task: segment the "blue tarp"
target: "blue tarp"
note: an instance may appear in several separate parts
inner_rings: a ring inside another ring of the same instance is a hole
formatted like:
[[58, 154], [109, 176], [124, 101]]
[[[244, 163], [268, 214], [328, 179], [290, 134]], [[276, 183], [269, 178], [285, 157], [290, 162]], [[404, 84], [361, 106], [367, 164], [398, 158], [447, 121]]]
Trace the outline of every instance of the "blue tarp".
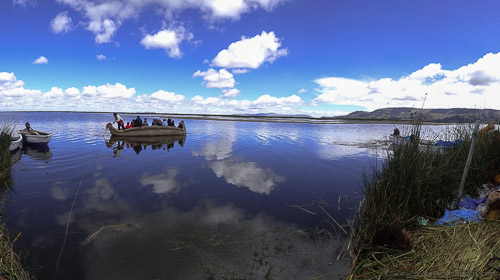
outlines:
[[449, 148], [449, 147], [453, 147], [459, 145], [463, 143], [463, 141], [458, 139], [459, 140], [451, 141], [447, 141], [439, 140], [433, 145], [437, 146], [441, 146]]
[[456, 225], [454, 224], [461, 223], [478, 222], [481, 220], [481, 216], [479, 212], [480, 211], [475, 210], [465, 209], [461, 209], [459, 210], [452, 210], [454, 211], [445, 210], [443, 217], [438, 220], [434, 225]]
[[477, 198], [479, 199], [471, 198], [471, 197], [467, 195], [461, 200], [459, 204], [459, 208], [464, 209], [464, 208], [467, 209], [476, 210], [478, 205], [482, 203], [486, 203], [487, 199], [485, 198]]

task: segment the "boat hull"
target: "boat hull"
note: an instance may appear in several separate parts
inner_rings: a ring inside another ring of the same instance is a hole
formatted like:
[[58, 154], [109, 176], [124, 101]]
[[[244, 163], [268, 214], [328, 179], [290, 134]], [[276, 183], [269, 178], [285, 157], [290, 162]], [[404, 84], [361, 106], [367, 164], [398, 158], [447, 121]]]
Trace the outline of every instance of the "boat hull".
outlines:
[[50, 142], [51, 136], [52, 135], [24, 135], [24, 138], [25, 136], [27, 142], [31, 144], [47, 144]]
[[9, 151], [13, 152], [22, 146], [22, 142], [23, 140], [21, 136], [16, 137], [18, 138], [13, 138], [13, 139], [9, 147]]
[[183, 128], [179, 128], [174, 126], [147, 126], [130, 128], [121, 130], [117, 130], [117, 129], [113, 127], [111, 123], [107, 123], [106, 127], [110, 132], [112, 136], [129, 137], [146, 137], [169, 136], [181, 136], [186, 134], [186, 126], [182, 120]]
[[25, 130], [19, 130], [19, 132], [23, 137], [28, 144], [41, 145], [48, 144], [50, 141], [52, 134], [35, 130], [28, 132]]

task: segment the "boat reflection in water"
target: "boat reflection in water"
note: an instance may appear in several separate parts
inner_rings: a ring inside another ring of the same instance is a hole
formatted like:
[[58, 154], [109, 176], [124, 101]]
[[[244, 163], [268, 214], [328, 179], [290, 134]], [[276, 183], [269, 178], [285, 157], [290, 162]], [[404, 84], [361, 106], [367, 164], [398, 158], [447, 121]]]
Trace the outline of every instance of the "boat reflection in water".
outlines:
[[153, 150], [169, 150], [175, 147], [175, 142], [177, 142], [179, 146], [183, 147], [186, 140], [186, 135], [177, 135], [175, 136], [159, 136], [137, 137], [111, 136], [106, 142], [106, 146], [113, 149], [114, 156], [119, 156], [122, 150], [126, 148], [132, 148], [138, 155], [143, 149], [146, 150], [149, 146]]
[[18, 148], [13, 152], [11, 152], [11, 166], [13, 166], [19, 161], [20, 161], [22, 153], [22, 148]]
[[34, 160], [47, 162], [48, 161], [52, 158], [52, 153], [48, 145], [43, 145], [37, 146], [27, 145], [23, 147], [23, 153], [28, 156]]

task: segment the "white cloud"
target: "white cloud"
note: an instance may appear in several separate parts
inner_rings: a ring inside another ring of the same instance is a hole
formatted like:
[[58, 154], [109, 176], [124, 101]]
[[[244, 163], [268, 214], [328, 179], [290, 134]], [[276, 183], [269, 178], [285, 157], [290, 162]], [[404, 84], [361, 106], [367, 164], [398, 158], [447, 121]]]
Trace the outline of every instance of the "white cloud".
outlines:
[[46, 64], [48, 63], [48, 59], [46, 57], [42, 56], [39, 57], [31, 63], [34, 64]]
[[320, 94], [313, 100], [312, 105], [324, 103], [343, 105], [353, 105], [366, 107], [369, 111], [385, 107], [421, 107], [425, 96], [427, 92], [425, 107], [429, 108], [454, 107], [470, 108], [474, 106], [493, 108], [500, 108], [500, 72], [496, 69], [500, 69], [500, 54], [488, 53], [473, 63], [466, 65], [454, 70], [444, 70], [439, 62], [429, 64], [407, 76], [395, 80], [388, 78], [382, 78], [377, 80], [367, 81], [350, 79], [339, 77], [332, 77], [322, 78], [315, 81], [320, 86], [316, 89]]
[[164, 49], [170, 57], [175, 58], [179, 58], [183, 55], [179, 47], [180, 43], [184, 40], [191, 40], [194, 36], [190, 33], [186, 33], [184, 28], [179, 28], [175, 30], [173, 29], [164, 29], [153, 35], [147, 35], [141, 40], [141, 44], [147, 49], [160, 48]]
[[[95, 34], [95, 41], [97, 44], [110, 42], [117, 30], [123, 22], [129, 19], [140, 16], [143, 9], [148, 8], [148, 16], [156, 14], [172, 17], [178, 15], [183, 11], [187, 9], [195, 9], [201, 11], [203, 18], [212, 24], [216, 21], [228, 19], [233, 20], [237, 20], [241, 14], [253, 11], [260, 8], [270, 11], [284, 0], [147, 0], [143, 1], [135, 0], [56, 0], [56, 1], [67, 5], [79, 12], [87, 19], [87, 29]], [[13, 0], [16, 2], [28, 2], [28, 0]]]
[[210, 97], [206, 98], [206, 99], [199, 95], [198, 95], [190, 99], [190, 101], [196, 106], [201, 106], [199, 105], [206, 106], [220, 106], [222, 105], [221, 100], [220, 98], [214, 97]]
[[225, 69], [221, 69], [218, 71], [214, 69], [210, 68], [210, 69], [206, 71], [202, 71], [198, 70], [193, 75], [193, 77], [203, 77], [204, 80], [203, 85], [209, 88], [234, 88], [235, 82], [233, 75]]
[[69, 32], [71, 29], [72, 20], [67, 14], [67, 12], [60, 12], [51, 22], [51, 28], [53, 32], [57, 34]]
[[174, 103], [178, 103], [182, 102], [185, 98], [183, 95], [175, 94], [174, 92], [170, 92], [162, 90], [159, 90], [150, 95], [152, 100], [156, 100], [164, 102]]
[[14, 6], [19, 6], [25, 8], [29, 7], [33, 7], [36, 6], [36, 0], [14, 0], [12, 1]]
[[79, 89], [75, 88], [76, 87], [73, 87], [66, 89], [64, 92], [65, 95], [69, 97], [77, 97], [81, 94], [80, 93]]
[[279, 57], [287, 55], [287, 49], [280, 48], [281, 44], [280, 40], [275, 36], [274, 32], [268, 32], [263, 31], [262, 33], [251, 38], [242, 37], [242, 39], [236, 42], [230, 44], [228, 48], [219, 52], [212, 62], [212, 65], [220, 67], [231, 68], [249, 68], [256, 69], [266, 62], [272, 63]]
[[254, 106], [257, 107], [269, 108], [275, 106], [294, 106], [299, 105], [303, 102], [302, 101], [300, 97], [296, 95], [294, 95], [287, 97], [280, 97], [280, 98], [272, 96], [271, 96], [267, 94], [261, 96], [256, 100], [253, 103]]
[[106, 60], [106, 56], [102, 54], [97, 54], [99, 55], [96, 55], [97, 60], [103, 61], [101, 60]]
[[60, 98], [64, 96], [64, 93], [62, 89], [61, 88], [53, 87], [52, 87], [50, 91], [44, 94], [44, 97], [49, 98]]
[[135, 88], [127, 88], [124, 84], [117, 83], [114, 85], [108, 83], [105, 85], [97, 86], [87, 86], [83, 88], [82, 95], [85, 98], [95, 98], [116, 99], [118, 98], [123, 99], [131, 98], [135, 93]]
[[233, 98], [239, 95], [241, 91], [239, 89], [233, 88], [231, 89], [223, 89], [222, 92], [223, 94], [219, 97], [226, 98]]
[[297, 91], [298, 94], [306, 93], [308, 90], [303, 88]]
[[234, 74], [244, 74], [249, 72], [249, 70], [248, 69], [238, 68], [237, 69], [233, 69], [230, 71]]

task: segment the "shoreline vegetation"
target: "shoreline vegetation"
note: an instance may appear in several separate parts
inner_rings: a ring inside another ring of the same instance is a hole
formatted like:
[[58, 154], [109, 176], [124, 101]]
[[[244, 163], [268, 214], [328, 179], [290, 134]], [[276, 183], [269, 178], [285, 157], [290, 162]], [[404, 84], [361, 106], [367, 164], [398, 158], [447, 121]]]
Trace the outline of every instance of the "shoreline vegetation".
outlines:
[[441, 153], [419, 147], [427, 134], [423, 131], [422, 122], [419, 117], [406, 131], [407, 135], [415, 135], [414, 139], [387, 152], [387, 157], [381, 166], [373, 166], [371, 171], [363, 174], [362, 190], [364, 197], [354, 217], [349, 224], [351, 231], [347, 247], [351, 260], [351, 269], [346, 279], [495, 279], [500, 279], [500, 220], [483, 220], [479, 222], [449, 226], [436, 226], [432, 224], [443, 215], [446, 209], [451, 210], [457, 195], [473, 138], [477, 139], [463, 194], [476, 198], [481, 187], [486, 183], [496, 186], [494, 177], [500, 173], [500, 133], [497, 129], [486, 133], [475, 133], [472, 124], [457, 124], [441, 134], [443, 140], [461, 140], [462, 144], [450, 148]]
[[[26, 280], [31, 279], [30, 275], [22, 266], [19, 255], [15, 253], [13, 247], [18, 238], [20, 238], [21, 233], [17, 234], [15, 238], [11, 240], [10, 236], [4, 224], [0, 223], [0, 279], [7, 279]], [[0, 129], [0, 220], [2, 216], [4, 204], [7, 200], [13, 183], [11, 175], [12, 166], [9, 148], [11, 141], [11, 137], [13, 130], [11, 125], [4, 123]]]

